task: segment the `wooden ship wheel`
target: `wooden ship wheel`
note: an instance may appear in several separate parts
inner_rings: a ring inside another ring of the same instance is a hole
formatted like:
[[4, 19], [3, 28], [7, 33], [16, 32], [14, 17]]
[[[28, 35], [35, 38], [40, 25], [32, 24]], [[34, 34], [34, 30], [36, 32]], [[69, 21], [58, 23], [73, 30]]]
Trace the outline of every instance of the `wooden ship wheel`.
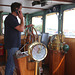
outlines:
[[38, 40], [38, 37], [36, 29], [32, 26], [33, 27], [29, 27], [28, 29], [28, 26], [25, 32], [24, 40], [24, 44], [28, 44], [24, 47], [24, 51], [27, 51], [28, 50], [28, 46], [32, 43]]

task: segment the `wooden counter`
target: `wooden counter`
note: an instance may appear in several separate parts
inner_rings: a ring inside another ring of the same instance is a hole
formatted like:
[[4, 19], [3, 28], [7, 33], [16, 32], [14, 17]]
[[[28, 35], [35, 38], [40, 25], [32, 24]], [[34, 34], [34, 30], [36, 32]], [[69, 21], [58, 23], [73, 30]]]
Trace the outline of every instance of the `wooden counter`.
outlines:
[[[0, 35], [0, 43], [4, 44], [4, 35]], [[21, 44], [25, 43], [23, 41], [24, 38], [24, 35], [21, 35]]]

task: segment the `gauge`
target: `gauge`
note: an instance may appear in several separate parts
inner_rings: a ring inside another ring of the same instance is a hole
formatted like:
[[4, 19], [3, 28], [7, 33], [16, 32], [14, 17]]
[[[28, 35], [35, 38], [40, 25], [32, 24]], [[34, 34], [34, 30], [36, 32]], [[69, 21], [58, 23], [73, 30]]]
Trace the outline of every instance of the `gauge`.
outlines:
[[29, 50], [28, 48], [29, 52], [30, 56], [31, 55], [34, 60], [39, 61], [43, 60], [47, 55], [47, 49], [45, 45], [41, 43], [37, 42], [34, 42], [31, 46], [30, 44]]

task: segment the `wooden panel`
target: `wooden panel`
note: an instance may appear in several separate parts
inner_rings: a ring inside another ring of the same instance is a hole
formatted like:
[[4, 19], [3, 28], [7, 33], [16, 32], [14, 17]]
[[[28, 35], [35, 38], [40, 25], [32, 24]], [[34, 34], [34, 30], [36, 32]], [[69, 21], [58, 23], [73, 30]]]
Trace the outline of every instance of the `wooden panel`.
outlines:
[[[4, 44], [4, 36], [2, 35], [0, 35], [0, 43]], [[22, 39], [24, 39], [24, 35], [21, 35], [21, 43], [24, 44], [24, 40]]]
[[0, 35], [0, 40], [4, 39], [4, 36], [2, 35]]
[[[36, 62], [30, 62], [26, 61], [29, 60], [27, 58], [29, 57], [25, 56], [27, 57], [18, 58], [17, 60], [15, 56], [14, 55], [15, 64], [17, 72], [18, 75], [34, 75], [35, 63]], [[39, 67], [42, 67], [42, 62], [40, 62], [39, 65]], [[29, 68], [28, 69], [28, 67], [29, 67]]]
[[49, 65], [50, 71], [50, 75], [64, 75], [65, 69], [65, 54], [62, 53], [57, 51], [51, 50], [50, 51], [50, 58]]
[[4, 44], [4, 36], [0, 36], [0, 43]]
[[45, 65], [49, 65], [49, 58], [50, 52], [49, 54], [49, 49], [47, 49], [48, 52], [46, 57], [43, 61], [44, 66]]
[[15, 63], [17, 72], [18, 75], [34, 75], [34, 70], [30, 71], [31, 70], [27, 70], [27, 57], [22, 57], [24, 58], [18, 58], [20, 59], [13, 58], [15, 59]]
[[75, 75], [75, 38], [66, 38], [65, 41], [69, 46], [70, 48], [67, 54], [66, 55], [66, 59], [65, 62], [66, 60], [65, 67], [65, 75]]

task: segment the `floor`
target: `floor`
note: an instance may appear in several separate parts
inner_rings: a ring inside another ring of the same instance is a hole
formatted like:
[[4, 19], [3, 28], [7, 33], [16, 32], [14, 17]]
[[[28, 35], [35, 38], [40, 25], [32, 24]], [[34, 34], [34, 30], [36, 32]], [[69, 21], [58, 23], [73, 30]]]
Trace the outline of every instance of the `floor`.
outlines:
[[[41, 75], [49, 75], [49, 70], [48, 66], [43, 66], [43, 74]], [[4, 75], [5, 70], [5, 66], [0, 66], [0, 75]], [[15, 70], [13, 75], [17, 75], [16, 70]]]
[[[0, 75], [4, 75], [5, 71], [5, 66], [0, 66]], [[15, 70], [13, 75], [17, 75], [16, 72], [16, 70]]]

